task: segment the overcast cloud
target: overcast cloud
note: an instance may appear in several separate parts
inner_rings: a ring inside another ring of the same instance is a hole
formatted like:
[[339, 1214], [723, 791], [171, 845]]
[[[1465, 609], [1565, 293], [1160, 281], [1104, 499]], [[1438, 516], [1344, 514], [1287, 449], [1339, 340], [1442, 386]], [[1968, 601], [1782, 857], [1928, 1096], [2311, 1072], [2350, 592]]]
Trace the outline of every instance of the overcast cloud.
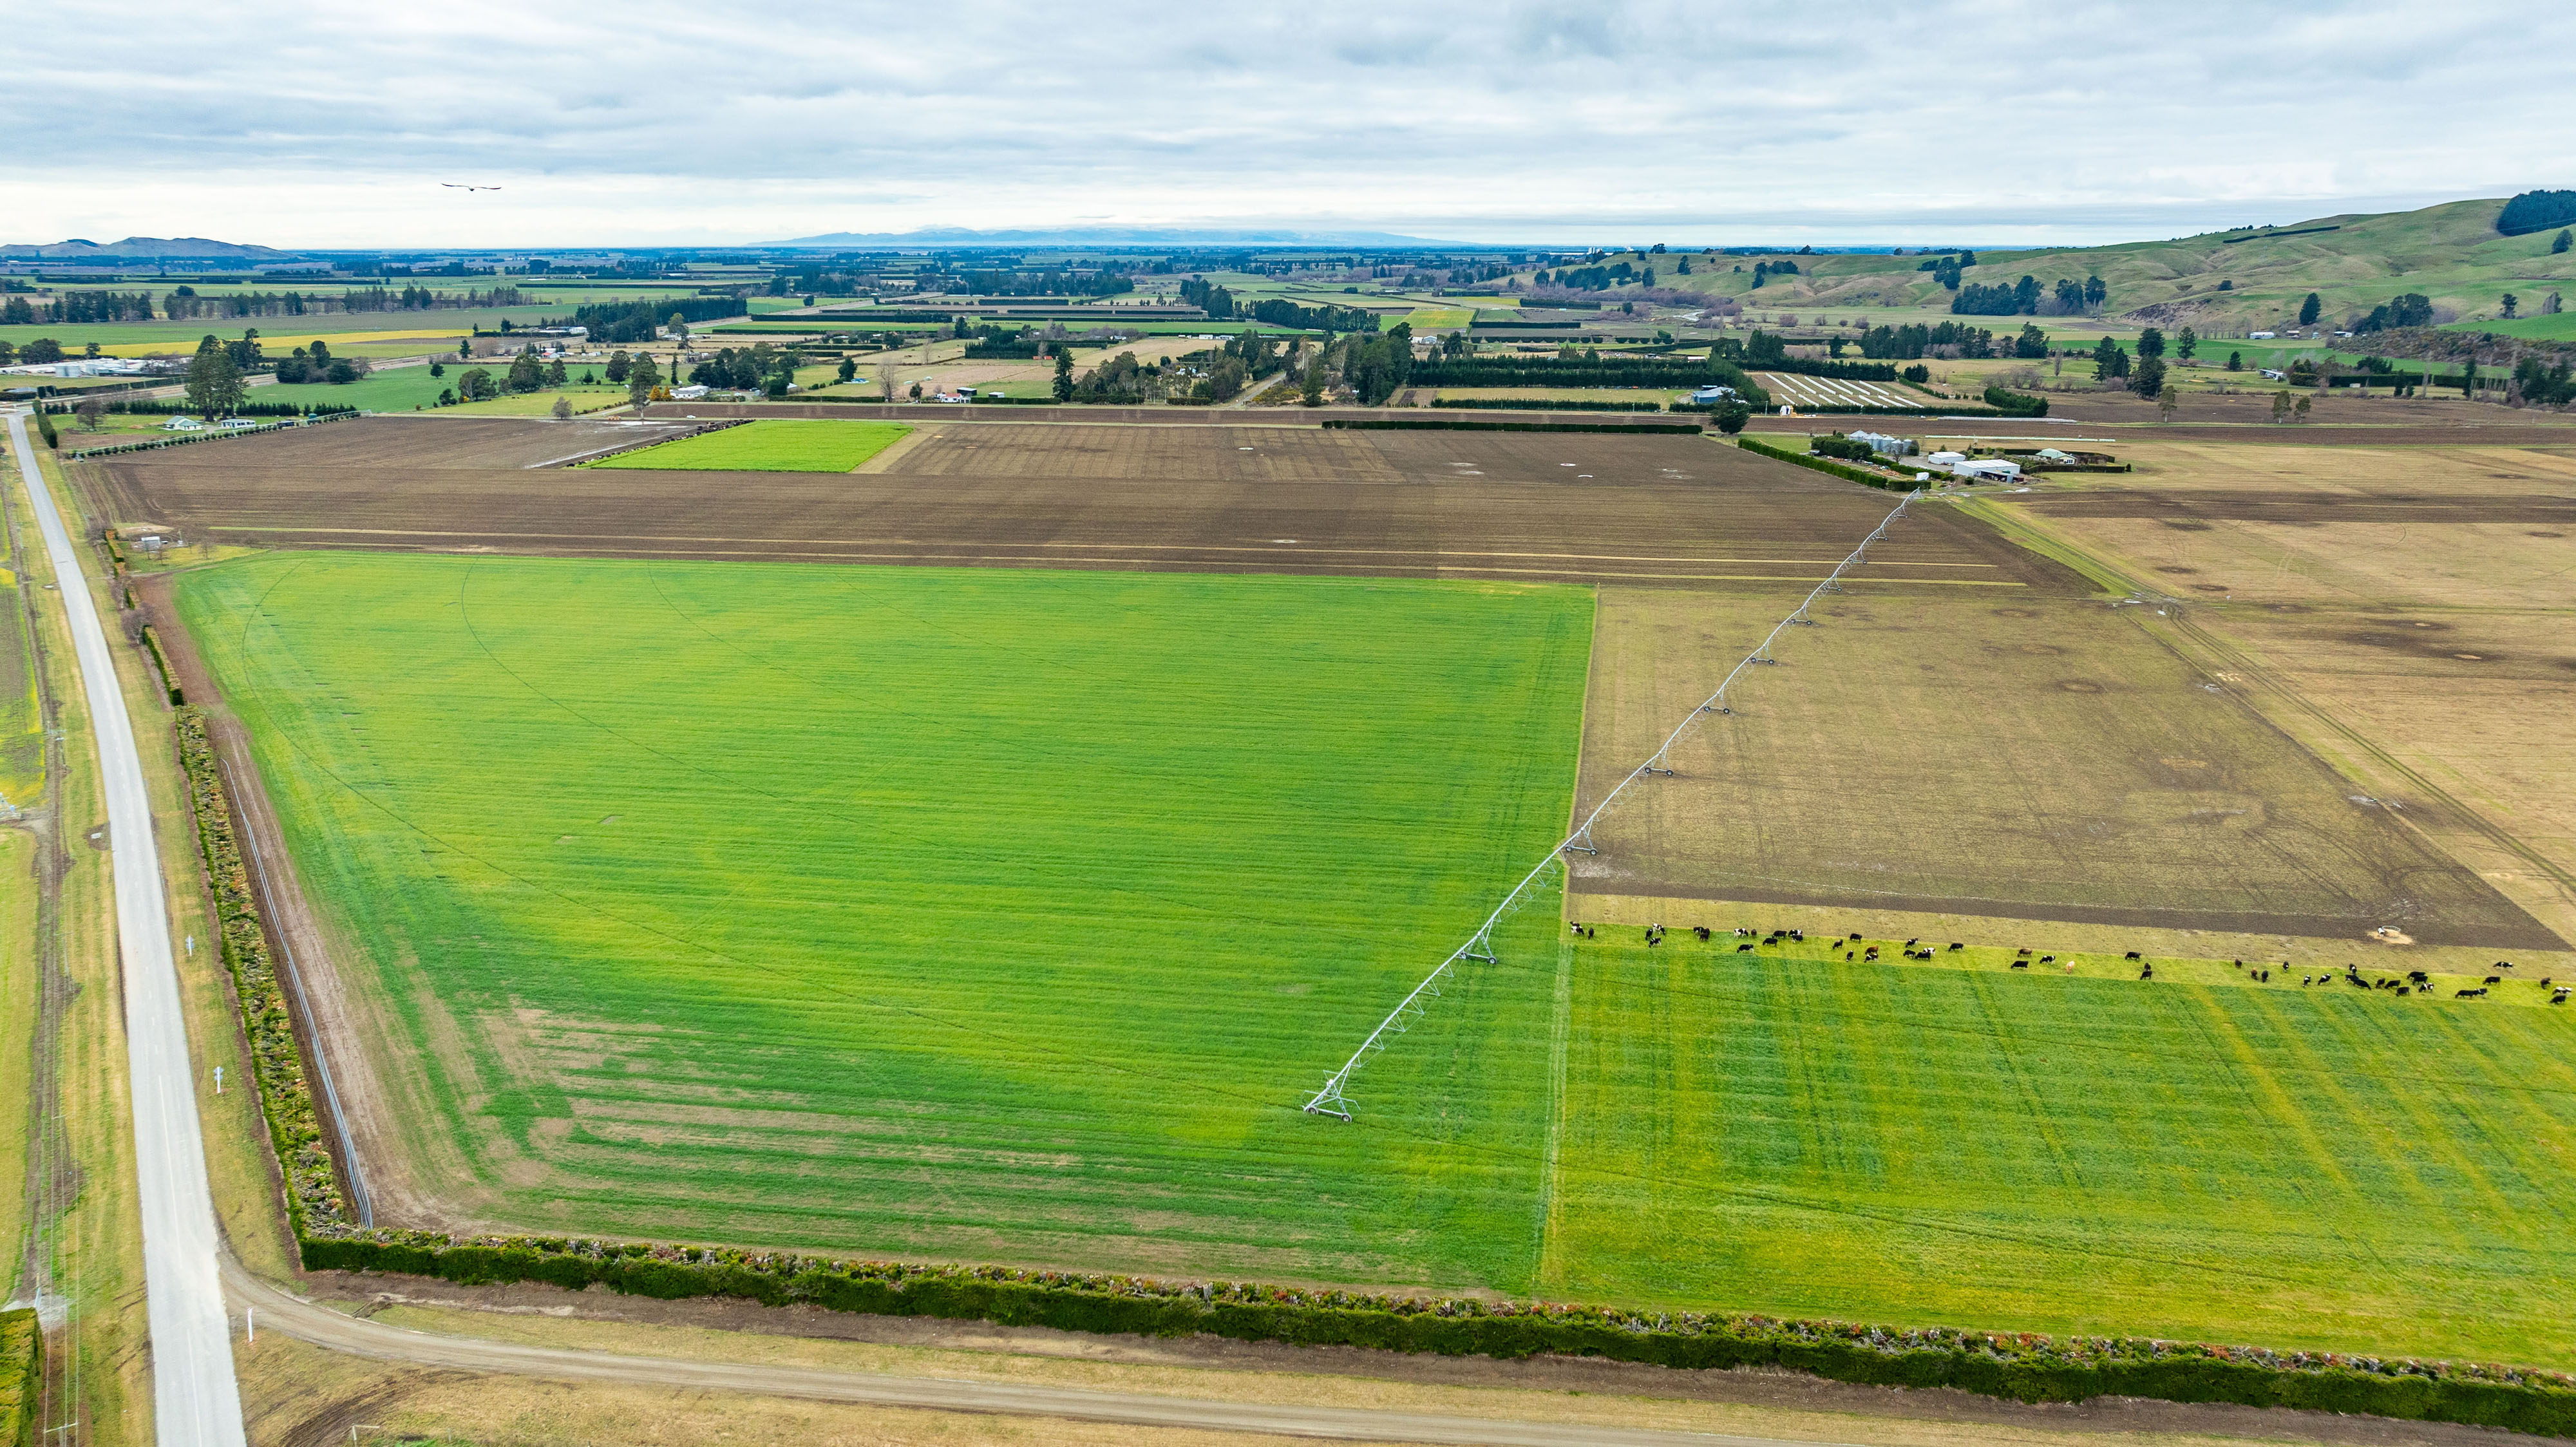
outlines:
[[[664, 4], [226, 5], [143, 2], [22, 7], [11, 25], [14, 82], [0, 90], [6, 241], [192, 234], [279, 246], [610, 245], [757, 241], [826, 232], [1118, 224], [1376, 229], [1455, 239], [1538, 242], [2085, 242], [2576, 185], [2564, 110], [2576, 76], [2576, 14], [2542, 6], [1991, 3], [1618, 5]], [[500, 184], [501, 192], [441, 190], [440, 181]]]

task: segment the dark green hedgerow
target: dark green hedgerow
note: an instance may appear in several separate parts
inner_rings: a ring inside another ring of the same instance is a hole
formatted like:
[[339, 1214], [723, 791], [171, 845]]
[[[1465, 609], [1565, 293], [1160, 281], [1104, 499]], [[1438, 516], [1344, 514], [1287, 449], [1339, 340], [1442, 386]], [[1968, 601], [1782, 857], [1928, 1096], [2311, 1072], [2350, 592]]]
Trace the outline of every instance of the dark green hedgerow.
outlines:
[[157, 666], [170, 703], [174, 705], [185, 705], [184, 691], [179, 685], [154, 627], [146, 623], [140, 630], [141, 640]]
[[1144, 1278], [975, 1267], [843, 1262], [791, 1255], [549, 1238], [487, 1238], [463, 1242], [427, 1233], [378, 1232], [365, 1239], [307, 1240], [302, 1249], [308, 1269], [387, 1270], [472, 1284], [535, 1281], [663, 1299], [716, 1295], [874, 1314], [981, 1320], [1097, 1333], [1206, 1334], [1249, 1340], [1517, 1359], [1542, 1353], [1595, 1356], [1691, 1369], [1776, 1365], [1848, 1382], [1916, 1387], [1946, 1386], [2022, 1401], [2076, 1401], [2106, 1394], [2311, 1409], [2487, 1425], [2554, 1435], [2576, 1435], [2576, 1378], [2510, 1369], [2129, 1339], [1893, 1329], [1853, 1324], [1302, 1290], [1243, 1283], [1170, 1283]]
[[1758, 439], [1748, 433], [1737, 436], [1737, 445], [1741, 448], [1796, 465], [1882, 489], [1909, 491], [1916, 486], [1913, 482], [1850, 464], [1783, 447]]
[[2576, 1436], [2576, 1377], [2518, 1369], [2118, 1338], [1995, 1334], [1553, 1304], [1421, 1298], [1228, 1282], [1187, 1283], [982, 1266], [852, 1262], [788, 1254], [563, 1238], [456, 1238], [432, 1232], [359, 1229], [348, 1220], [265, 944], [200, 709], [180, 709], [177, 732], [209, 875], [273, 1141], [289, 1182], [288, 1202], [306, 1269], [395, 1272], [475, 1284], [528, 1281], [662, 1299], [723, 1296], [860, 1313], [970, 1320], [1098, 1333], [1186, 1335], [1516, 1359], [1543, 1353], [1602, 1357], [1689, 1369], [1776, 1366], [1854, 1383], [1961, 1389], [2021, 1401], [2080, 1401], [2105, 1394], [2285, 1407], [2492, 1426], [2541, 1435]]
[[320, 1230], [347, 1229], [346, 1209], [304, 1071], [291, 1016], [271, 958], [200, 708], [177, 709], [175, 725], [179, 755], [189, 790], [200, 852], [215, 905], [222, 957], [232, 978], [262, 1107], [287, 1186], [286, 1201], [298, 1237]]
[[1426, 430], [1641, 433], [1697, 433], [1702, 430], [1698, 423], [1639, 423], [1605, 422], [1598, 423], [1487, 421], [1428, 418], [1422, 419], [1328, 419], [1320, 425], [1326, 429], [1353, 430]]

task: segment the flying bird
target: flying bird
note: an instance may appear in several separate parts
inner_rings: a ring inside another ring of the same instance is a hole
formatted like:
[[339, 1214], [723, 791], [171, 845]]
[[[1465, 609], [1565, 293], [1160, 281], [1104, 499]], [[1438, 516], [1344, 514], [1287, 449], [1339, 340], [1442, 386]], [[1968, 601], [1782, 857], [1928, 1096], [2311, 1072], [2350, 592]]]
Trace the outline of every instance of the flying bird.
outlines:
[[489, 186], [474, 185], [459, 183], [439, 183], [443, 188], [454, 189], [465, 189], [469, 191], [496, 191], [503, 188], [497, 185]]

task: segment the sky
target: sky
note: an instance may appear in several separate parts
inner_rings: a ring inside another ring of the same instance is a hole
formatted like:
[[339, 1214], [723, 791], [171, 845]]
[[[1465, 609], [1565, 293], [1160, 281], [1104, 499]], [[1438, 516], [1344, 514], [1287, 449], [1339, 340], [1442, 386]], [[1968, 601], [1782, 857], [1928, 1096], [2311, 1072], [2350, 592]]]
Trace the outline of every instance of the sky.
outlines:
[[292, 248], [726, 245], [838, 232], [1124, 226], [1370, 230], [1497, 244], [2067, 244], [2140, 239], [2576, 184], [2576, 152], [2556, 119], [2576, 85], [2576, 7], [2389, 4], [1790, 3], [1285, 5], [724, 3], [333, 5], [74, 1], [13, 16], [14, 84], [1, 88], [0, 242], [190, 235]]

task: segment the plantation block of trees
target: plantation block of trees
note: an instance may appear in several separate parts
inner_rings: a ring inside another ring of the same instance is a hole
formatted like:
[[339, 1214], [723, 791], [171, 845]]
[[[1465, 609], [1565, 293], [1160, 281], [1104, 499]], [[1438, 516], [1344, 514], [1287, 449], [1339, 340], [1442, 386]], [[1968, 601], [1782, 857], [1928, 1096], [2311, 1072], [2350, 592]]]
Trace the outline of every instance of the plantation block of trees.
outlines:
[[2576, 190], [2535, 190], [2511, 197], [2500, 213], [2495, 226], [2499, 233], [2508, 236], [2530, 234], [2576, 222]]
[[2385, 330], [2428, 327], [2433, 323], [2433, 308], [2429, 298], [2421, 294], [2411, 293], [2396, 297], [2390, 302], [2374, 308], [2370, 314], [2355, 323], [2354, 330], [2358, 333], [2373, 333]]

